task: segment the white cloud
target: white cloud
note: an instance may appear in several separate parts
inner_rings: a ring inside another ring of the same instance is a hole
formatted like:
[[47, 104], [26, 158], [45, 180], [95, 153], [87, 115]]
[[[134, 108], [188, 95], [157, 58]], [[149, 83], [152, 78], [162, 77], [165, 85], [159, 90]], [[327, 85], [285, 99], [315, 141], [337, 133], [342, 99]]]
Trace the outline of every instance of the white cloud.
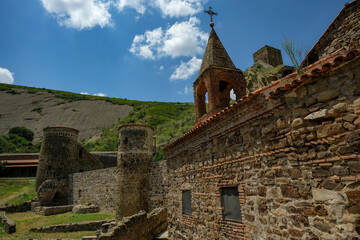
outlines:
[[160, 66], [159, 69], [160, 71], [164, 70], [164, 66]]
[[112, 25], [111, 19], [111, 15], [109, 12], [109, 10], [111, 3], [110, 1], [100, 0], [41, 0], [45, 9], [50, 13], [56, 16], [60, 25], [64, 25], [73, 28], [81, 30], [85, 28], [92, 28], [98, 25], [98, 26], [103, 27]]
[[107, 95], [103, 93], [97, 93], [92, 95], [96, 96], [105, 97]]
[[200, 20], [196, 17], [192, 17], [187, 21], [177, 22], [171, 26], [164, 32], [161, 27], [153, 30], [148, 30], [142, 35], [135, 35], [130, 51], [131, 52], [136, 55], [148, 59], [153, 59], [168, 56], [173, 58], [181, 56], [193, 56], [202, 53], [208, 37], [207, 33], [201, 31], [198, 26], [200, 24]]
[[11, 73], [8, 69], [4, 68], [1, 68], [0, 66], [0, 83], [2, 83], [13, 84], [14, 82], [13, 73]]
[[85, 95], [90, 95], [104, 97], [107, 95], [103, 93], [101, 93], [90, 94], [87, 92], [80, 92], [80, 94]]
[[191, 16], [201, 11], [202, 7], [201, 3], [208, 1], [206, 0], [154, 0], [154, 6], [160, 9], [163, 14], [163, 15], [171, 17], [180, 17]]
[[178, 66], [172, 74], [170, 78], [170, 81], [179, 80], [185, 80], [187, 79], [196, 73], [200, 68], [202, 61], [201, 59], [196, 59], [198, 58], [194, 57], [187, 62], [181, 62], [180, 66]]
[[137, 12], [142, 14], [145, 13], [146, 10], [145, 3], [147, 1], [143, 0], [118, 0], [115, 4], [119, 11], [123, 11], [125, 7], [130, 8], [132, 8], [136, 10]]
[[178, 94], [183, 95], [187, 95], [191, 93], [192, 93], [192, 89], [188, 86], [187, 85], [185, 86], [183, 91], [178, 91]]

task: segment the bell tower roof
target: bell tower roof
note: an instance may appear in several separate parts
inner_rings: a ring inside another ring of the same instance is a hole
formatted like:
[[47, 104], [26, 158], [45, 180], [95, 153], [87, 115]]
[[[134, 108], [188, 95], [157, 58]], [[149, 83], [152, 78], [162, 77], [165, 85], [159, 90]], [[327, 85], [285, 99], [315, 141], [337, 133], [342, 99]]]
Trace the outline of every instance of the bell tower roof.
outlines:
[[207, 69], [210, 67], [226, 68], [231, 69], [236, 69], [235, 65], [234, 64], [226, 51], [219, 38], [214, 29], [212, 27], [211, 31], [203, 58], [198, 77], [199, 76]]

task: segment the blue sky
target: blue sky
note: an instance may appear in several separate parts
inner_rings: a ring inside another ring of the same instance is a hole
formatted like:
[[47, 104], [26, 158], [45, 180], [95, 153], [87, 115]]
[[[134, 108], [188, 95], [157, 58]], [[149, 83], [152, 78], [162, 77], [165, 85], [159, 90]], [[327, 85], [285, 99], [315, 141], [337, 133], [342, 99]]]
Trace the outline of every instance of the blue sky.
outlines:
[[210, 6], [220, 15], [214, 17], [215, 28], [222, 42], [236, 66], [244, 71], [253, 64], [252, 54], [266, 44], [281, 49], [285, 64], [291, 64], [280, 46], [284, 38], [293, 39], [298, 46], [305, 46], [308, 50], [312, 47], [344, 6], [347, 0], [207, 0], [0, 0], [0, 81], [20, 85], [92, 94], [102, 94], [107, 96], [147, 101], [193, 102], [192, 85], [198, 73], [210, 29], [209, 24], [209, 16], [202, 12]]

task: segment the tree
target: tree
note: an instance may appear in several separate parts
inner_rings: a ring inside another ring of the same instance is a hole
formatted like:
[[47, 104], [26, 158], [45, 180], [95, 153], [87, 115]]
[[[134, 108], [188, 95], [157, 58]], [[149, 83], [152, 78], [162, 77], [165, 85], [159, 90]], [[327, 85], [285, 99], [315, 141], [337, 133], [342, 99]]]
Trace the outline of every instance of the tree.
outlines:
[[9, 130], [9, 134], [13, 134], [17, 135], [26, 139], [27, 141], [32, 142], [34, 137], [34, 133], [29, 129], [23, 126], [16, 126], [18, 127], [14, 127]]

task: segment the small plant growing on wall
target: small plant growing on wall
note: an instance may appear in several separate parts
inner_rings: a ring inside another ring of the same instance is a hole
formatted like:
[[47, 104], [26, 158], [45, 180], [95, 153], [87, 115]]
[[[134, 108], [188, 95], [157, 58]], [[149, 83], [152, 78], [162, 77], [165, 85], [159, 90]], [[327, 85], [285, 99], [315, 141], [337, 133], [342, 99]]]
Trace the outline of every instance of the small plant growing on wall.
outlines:
[[294, 40], [290, 39], [284, 38], [284, 40], [281, 44], [284, 50], [290, 59], [291, 62], [298, 73], [299, 74], [301, 74], [301, 68], [300, 66], [302, 61], [305, 57], [307, 55], [308, 51], [305, 47], [301, 47], [301, 48], [296, 47]]

